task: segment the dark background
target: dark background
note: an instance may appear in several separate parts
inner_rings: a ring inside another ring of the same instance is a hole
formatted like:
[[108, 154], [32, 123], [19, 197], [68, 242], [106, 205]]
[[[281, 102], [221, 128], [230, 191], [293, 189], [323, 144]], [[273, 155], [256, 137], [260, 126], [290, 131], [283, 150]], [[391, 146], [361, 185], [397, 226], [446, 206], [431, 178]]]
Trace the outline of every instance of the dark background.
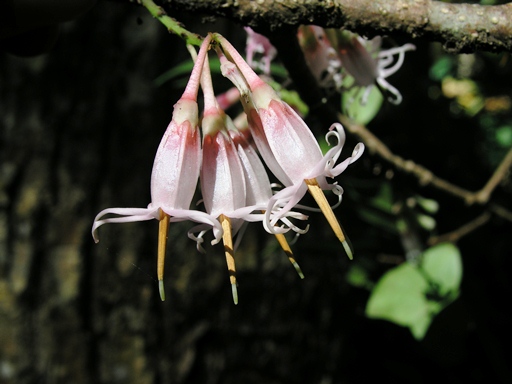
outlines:
[[[95, 215], [106, 207], [144, 207], [150, 202], [149, 185], [153, 156], [182, 89], [171, 81], [156, 88], [154, 78], [190, 57], [183, 44], [139, 6], [100, 2], [79, 20], [64, 24], [55, 47], [46, 55], [24, 59], [0, 52], [0, 383], [316, 383], [320, 384], [376, 382], [423, 383], [445, 380], [453, 383], [512, 382], [510, 360], [504, 356], [509, 347], [509, 321], [512, 224], [493, 215], [487, 224], [457, 242], [463, 258], [464, 273], [460, 297], [436, 317], [423, 342], [415, 341], [408, 329], [383, 321], [367, 319], [363, 313], [370, 291], [349, 285], [345, 274], [354, 263], [363, 267], [374, 281], [395, 264], [388, 260], [404, 260], [403, 237], [370, 224], [357, 214], [384, 182], [391, 182], [397, 202], [417, 193], [439, 201], [441, 209], [435, 216], [437, 235], [452, 231], [479, 215], [486, 207], [468, 207], [461, 201], [431, 187], [420, 187], [415, 179], [396, 170], [391, 179], [385, 177], [393, 167], [369, 153], [339, 178], [346, 192], [342, 206], [336, 210], [356, 249], [356, 260], [349, 262], [324, 219], [318, 214], [311, 215], [309, 233], [301, 237], [293, 249], [307, 278], [300, 280], [272, 237], [255, 224], [250, 226], [236, 255], [240, 304], [234, 307], [221, 246], [206, 246], [206, 255], [200, 254], [186, 235], [191, 223], [171, 224], [166, 267], [167, 301], [160, 302], [156, 278], [157, 221], [105, 226], [100, 229], [100, 243], [95, 245], [89, 232]], [[493, 146], [479, 119], [453, 110], [453, 100], [427, 96], [436, 84], [428, 75], [437, 50], [426, 42], [416, 41], [417, 51], [408, 55], [403, 69], [391, 81], [404, 94], [404, 102], [397, 107], [386, 104], [370, 127], [395, 153], [424, 165], [438, 175], [466, 189], [477, 190], [486, 182], [505, 150]], [[508, 55], [478, 55], [481, 68], [473, 75], [487, 94], [510, 94], [510, 64]], [[202, 24], [200, 15], [174, 15], [196, 33], [220, 32], [242, 48], [246, 37], [240, 27], [223, 20]], [[493, 195], [493, 201], [510, 208], [511, 185], [506, 180]], [[326, 129], [311, 115], [308, 120], [315, 133], [322, 134]], [[414, 234], [424, 247], [430, 234], [418, 229]], [[352, 149], [357, 139], [350, 136], [347, 147]]]

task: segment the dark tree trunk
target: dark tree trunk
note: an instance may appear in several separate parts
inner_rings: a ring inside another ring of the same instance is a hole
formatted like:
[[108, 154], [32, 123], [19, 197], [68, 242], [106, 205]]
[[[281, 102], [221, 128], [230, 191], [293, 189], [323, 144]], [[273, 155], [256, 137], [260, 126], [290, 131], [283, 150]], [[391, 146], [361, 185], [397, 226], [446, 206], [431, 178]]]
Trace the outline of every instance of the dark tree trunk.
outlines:
[[[300, 281], [273, 239], [259, 229], [246, 234], [242, 247], [236, 256], [240, 286], [240, 305], [235, 307], [231, 300], [230, 287], [222, 248], [207, 246], [207, 255], [200, 254], [185, 234], [192, 224], [171, 224], [166, 271], [167, 302], [160, 303], [156, 281], [156, 221], [100, 227], [100, 244], [94, 244], [90, 232], [93, 218], [101, 209], [114, 206], [145, 207], [149, 202], [149, 181], [154, 153], [183, 88], [169, 84], [155, 88], [153, 79], [188, 57], [181, 40], [171, 36], [141, 8], [101, 3], [78, 22], [65, 24], [56, 47], [47, 55], [25, 60], [2, 53], [0, 84], [1, 103], [0, 180], [0, 383], [136, 383], [301, 382], [304, 375], [317, 382], [323, 370], [295, 366], [294, 360], [317, 361], [317, 356], [304, 351], [329, 340], [315, 331], [315, 321], [331, 321], [332, 311], [317, 312], [317, 301], [330, 300], [321, 287], [332, 275]], [[338, 266], [342, 249], [322, 260]], [[332, 356], [324, 354], [324, 364], [332, 367]], [[296, 315], [307, 312], [310, 319]]]
[[[321, 215], [311, 215], [309, 232], [293, 250], [307, 278], [300, 280], [274, 239], [256, 224], [251, 225], [236, 253], [240, 303], [234, 306], [222, 247], [206, 245], [206, 255], [199, 253], [186, 234], [192, 223], [171, 224], [165, 276], [167, 301], [160, 302], [156, 277], [157, 221], [102, 226], [99, 231], [101, 242], [94, 245], [90, 231], [95, 214], [107, 207], [146, 207], [150, 200], [149, 185], [153, 156], [184, 86], [175, 81], [156, 88], [153, 81], [158, 75], [189, 58], [183, 43], [136, 5], [101, 2], [80, 20], [65, 25], [56, 47], [48, 55], [26, 60], [0, 53], [0, 384], [64, 383], [203, 384], [230, 383], [257, 384], [407, 382], [405, 378], [419, 378], [415, 382], [432, 382], [442, 376], [454, 382], [472, 382], [474, 372], [492, 381], [496, 371], [503, 380], [508, 374], [501, 337], [492, 325], [509, 323], [498, 309], [505, 301], [488, 302], [488, 297], [500, 290], [507, 297], [504, 254], [510, 251], [509, 225], [489, 226], [465, 245], [466, 300], [481, 317], [470, 318], [461, 300], [449, 308], [445, 320], [425, 345], [416, 342], [405, 328], [363, 317], [368, 291], [349, 286], [344, 278], [350, 264]], [[337, 212], [360, 252], [358, 262], [373, 260], [375, 278], [390, 266], [374, 262], [379, 254], [402, 254], [398, 238], [358, 220], [348, 195]], [[407, 157], [415, 157], [418, 145], [432, 167], [432, 149], [421, 142], [411, 146], [411, 127], [428, 136], [431, 144], [449, 130], [431, 132], [431, 126], [420, 128], [412, 100], [382, 125]], [[195, 32], [217, 31], [243, 41], [240, 27], [223, 24], [202, 26], [195, 14], [180, 18]], [[467, 207], [450, 208], [438, 221], [453, 229], [460, 220], [451, 220]], [[455, 139], [446, 143], [457, 158], [474, 157], [474, 150], [451, 148]], [[423, 96], [427, 94], [424, 78], [407, 85], [411, 96], [420, 82]], [[428, 69], [423, 59], [421, 70], [425, 77]], [[469, 174], [475, 175], [473, 163], [468, 164]], [[481, 264], [489, 271], [481, 275]], [[502, 279], [494, 281], [498, 270]]]

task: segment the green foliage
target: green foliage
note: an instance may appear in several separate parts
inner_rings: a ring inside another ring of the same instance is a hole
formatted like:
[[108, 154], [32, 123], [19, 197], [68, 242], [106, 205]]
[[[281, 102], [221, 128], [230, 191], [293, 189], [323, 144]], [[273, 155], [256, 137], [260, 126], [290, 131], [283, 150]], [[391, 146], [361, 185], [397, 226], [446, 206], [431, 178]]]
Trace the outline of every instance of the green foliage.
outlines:
[[[167, 82], [171, 81], [179, 77], [184, 76], [188, 77], [192, 70], [194, 62], [190, 59], [183, 62], [171, 68], [159, 76], [154, 80], [154, 83], [157, 87], [162, 85]], [[213, 60], [210, 61], [210, 66], [212, 66], [212, 62]], [[219, 63], [218, 59], [216, 63]]]
[[442, 81], [446, 77], [451, 75], [454, 69], [455, 65], [455, 61], [454, 56], [448, 55], [444, 55], [437, 59], [437, 60], [430, 68], [429, 72], [429, 76], [432, 80], [437, 81]]
[[492, 167], [496, 167], [502, 160], [508, 150], [512, 145], [512, 119], [507, 116], [500, 116], [496, 114], [485, 113], [480, 116], [479, 122], [485, 139], [482, 143], [482, 148], [488, 164]]
[[367, 269], [362, 266], [358, 264], [353, 264], [348, 271], [346, 275], [347, 282], [353, 286], [368, 289], [372, 289], [373, 285], [368, 275]]
[[344, 92], [342, 96], [342, 112], [357, 123], [364, 125], [368, 124], [378, 113], [382, 105], [384, 99], [380, 91], [377, 87], [372, 87], [367, 102], [363, 105], [360, 99], [364, 90], [358, 87], [354, 87]]
[[[176, 80], [183, 77], [187, 80], [192, 70], [194, 63], [192, 59], [184, 61], [173, 67], [168, 70], [160, 75], [154, 80], [154, 84], [158, 87], [166, 83], [167, 82]], [[276, 77], [283, 79], [287, 78], [288, 76], [286, 69], [281, 65], [275, 64], [271, 64], [271, 74]], [[216, 57], [209, 57], [210, 68], [211, 74], [220, 74], [220, 60]], [[180, 87], [184, 86], [185, 82], [180, 81], [179, 84]]]
[[380, 186], [379, 192], [363, 205], [358, 211], [359, 216], [365, 221], [374, 226], [395, 234], [403, 233], [407, 231], [411, 225], [420, 227], [427, 231], [433, 231], [437, 224], [432, 215], [437, 212], [439, 205], [435, 200], [425, 198], [419, 195], [415, 195], [408, 198], [404, 201], [394, 196], [393, 190], [391, 182], [383, 182]]
[[436, 201], [432, 199], [428, 199], [424, 197], [417, 195], [416, 194], [415, 199], [416, 203], [426, 212], [431, 214], [435, 214], [439, 209], [439, 203]]
[[406, 262], [386, 272], [377, 283], [372, 292], [366, 307], [366, 315], [371, 318], [387, 320], [401, 326], [408, 327], [415, 338], [419, 340], [423, 339], [434, 317], [444, 308], [458, 297], [462, 274], [462, 263], [460, 253], [457, 247], [450, 243], [442, 243], [428, 249], [421, 256], [419, 266]]
[[425, 251], [422, 258], [421, 267], [430, 283], [433, 285], [437, 292], [441, 297], [447, 297], [451, 300], [455, 299], [458, 295], [458, 291], [462, 278], [462, 262], [458, 248], [454, 245], [450, 243], [443, 243], [430, 248]]
[[[300, 115], [305, 116], [309, 113], [309, 109], [307, 105], [302, 100], [297, 92], [293, 90], [289, 90], [282, 87], [278, 82], [272, 81], [267, 82], [273, 87], [276, 92], [278, 92], [280, 97], [300, 114]], [[324, 143], [327, 144], [324, 139]]]
[[384, 181], [380, 186], [378, 193], [370, 199], [365, 204], [361, 204], [361, 208], [358, 210], [358, 214], [362, 220], [373, 226], [396, 235], [398, 234], [396, 226], [396, 217], [393, 206], [394, 206], [394, 199], [391, 184]]
[[512, 146], [512, 126], [508, 125], [504, 126], [502, 126], [497, 129], [495, 135], [496, 142], [501, 146], [505, 148]]

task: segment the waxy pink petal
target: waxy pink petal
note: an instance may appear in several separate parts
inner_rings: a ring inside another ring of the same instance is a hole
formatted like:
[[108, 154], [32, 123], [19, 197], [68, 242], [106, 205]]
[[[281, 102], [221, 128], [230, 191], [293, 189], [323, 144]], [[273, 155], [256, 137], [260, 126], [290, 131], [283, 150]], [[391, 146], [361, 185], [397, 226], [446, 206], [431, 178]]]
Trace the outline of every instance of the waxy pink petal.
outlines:
[[[155, 157], [151, 179], [151, 202], [147, 208], [111, 208], [101, 211], [95, 218], [92, 229], [93, 238], [98, 241], [96, 231], [99, 226], [108, 223], [118, 223], [156, 219], [161, 220], [161, 211], [170, 216], [170, 222], [190, 220], [212, 226], [217, 242], [222, 237], [222, 229], [220, 223], [203, 212], [189, 210], [190, 204], [197, 186], [201, 161], [200, 135], [198, 127], [198, 107], [196, 102], [202, 68], [212, 36], [208, 36], [204, 41], [199, 52], [197, 63], [194, 67], [182, 97], [174, 106], [172, 121], [167, 128], [161, 141]], [[116, 215], [121, 217], [110, 217], [103, 219], [104, 216], [110, 214]]]
[[[260, 129], [262, 129], [275, 160], [286, 176], [285, 180], [279, 179], [283, 184], [287, 186], [304, 180], [310, 169], [316, 165], [323, 157], [319, 146], [314, 136], [303, 120], [298, 115], [288, 104], [278, 99], [271, 99], [267, 106], [255, 104], [258, 112], [251, 111], [249, 117], [250, 127], [254, 129], [253, 136], [261, 135]], [[253, 93], [258, 93], [262, 88], [258, 88]], [[259, 128], [258, 117], [261, 121], [261, 128]], [[258, 100], [257, 94], [254, 99]]]
[[201, 163], [201, 141], [197, 123], [198, 106], [196, 102], [191, 100], [180, 100], [174, 107], [176, 117], [170, 123], [160, 143], [155, 157], [151, 179], [151, 193], [152, 201], [151, 206], [159, 207], [164, 211], [175, 209], [189, 209], [198, 181]]
[[201, 189], [205, 206], [208, 213], [215, 217], [223, 214], [229, 217], [230, 213], [245, 206], [245, 202], [246, 190], [243, 171], [240, 161], [235, 148], [230, 138], [223, 132], [218, 132], [213, 135], [205, 135], [203, 142], [203, 164], [201, 172]]

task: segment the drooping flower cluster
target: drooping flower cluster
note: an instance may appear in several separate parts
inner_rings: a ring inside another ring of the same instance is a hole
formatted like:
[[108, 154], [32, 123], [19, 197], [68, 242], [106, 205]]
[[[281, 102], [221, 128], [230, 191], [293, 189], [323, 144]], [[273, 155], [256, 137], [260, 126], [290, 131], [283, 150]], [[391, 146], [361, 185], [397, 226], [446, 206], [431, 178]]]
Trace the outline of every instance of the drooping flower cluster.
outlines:
[[[313, 195], [351, 259], [353, 254], [322, 190], [333, 190], [341, 200], [342, 188], [336, 183], [330, 184], [328, 180], [340, 174], [363, 154], [364, 146], [359, 142], [351, 156], [337, 164], [345, 139], [343, 128], [337, 123], [332, 125], [326, 137], [328, 141], [334, 136], [338, 141], [324, 156], [315, 138], [305, 123], [293, 109], [280, 99], [270, 86], [261, 80], [231, 44], [222, 35], [209, 35], [203, 42], [184, 93], [175, 105], [172, 120], [165, 132], [156, 154], [151, 179], [151, 202], [147, 208], [107, 208], [96, 216], [92, 229], [93, 238], [98, 241], [96, 231], [102, 224], [159, 219], [159, 234], [157, 272], [161, 297], [164, 301], [163, 273], [168, 223], [189, 220], [198, 223], [189, 233], [189, 238], [196, 240], [199, 250], [205, 233], [212, 228], [214, 237], [212, 244], [223, 241], [234, 301], [238, 302], [235, 271], [233, 238], [246, 222], [261, 222], [268, 233], [274, 234], [299, 274], [304, 277], [283, 234], [289, 231], [305, 234], [307, 226], [302, 230], [292, 220], [306, 220], [307, 216], [295, 210], [303, 207], [298, 204], [307, 191]], [[213, 39], [216, 43], [216, 50], [221, 61], [221, 71], [237, 87], [247, 118], [245, 127], [239, 127], [227, 116], [214, 94], [207, 54]], [[199, 180], [205, 211], [189, 209]], [[285, 187], [274, 193], [261, 159]], [[204, 101], [200, 135], [197, 96], [200, 85], [203, 91]], [[251, 144], [254, 140], [257, 151]]]
[[[345, 30], [326, 29], [313, 25], [304, 25], [299, 28], [297, 37], [305, 58], [308, 67], [320, 86], [329, 92], [338, 91], [355, 87], [363, 89], [360, 103], [365, 104], [373, 87], [377, 86], [388, 97], [388, 101], [395, 105], [401, 103], [402, 97], [399, 91], [387, 81], [387, 78], [397, 72], [403, 64], [405, 57], [405, 52], [415, 50], [415, 46], [410, 44], [388, 49], [381, 49], [382, 38], [378, 36], [369, 40]], [[255, 32], [249, 28], [245, 28], [248, 34], [247, 41], [247, 61], [252, 68], [262, 70], [266, 75], [270, 75], [270, 64], [276, 55], [276, 51], [267, 38]], [[253, 60], [254, 53], [260, 53], [262, 62]], [[352, 83], [348, 83], [343, 80], [348, 77], [352, 77]]]

